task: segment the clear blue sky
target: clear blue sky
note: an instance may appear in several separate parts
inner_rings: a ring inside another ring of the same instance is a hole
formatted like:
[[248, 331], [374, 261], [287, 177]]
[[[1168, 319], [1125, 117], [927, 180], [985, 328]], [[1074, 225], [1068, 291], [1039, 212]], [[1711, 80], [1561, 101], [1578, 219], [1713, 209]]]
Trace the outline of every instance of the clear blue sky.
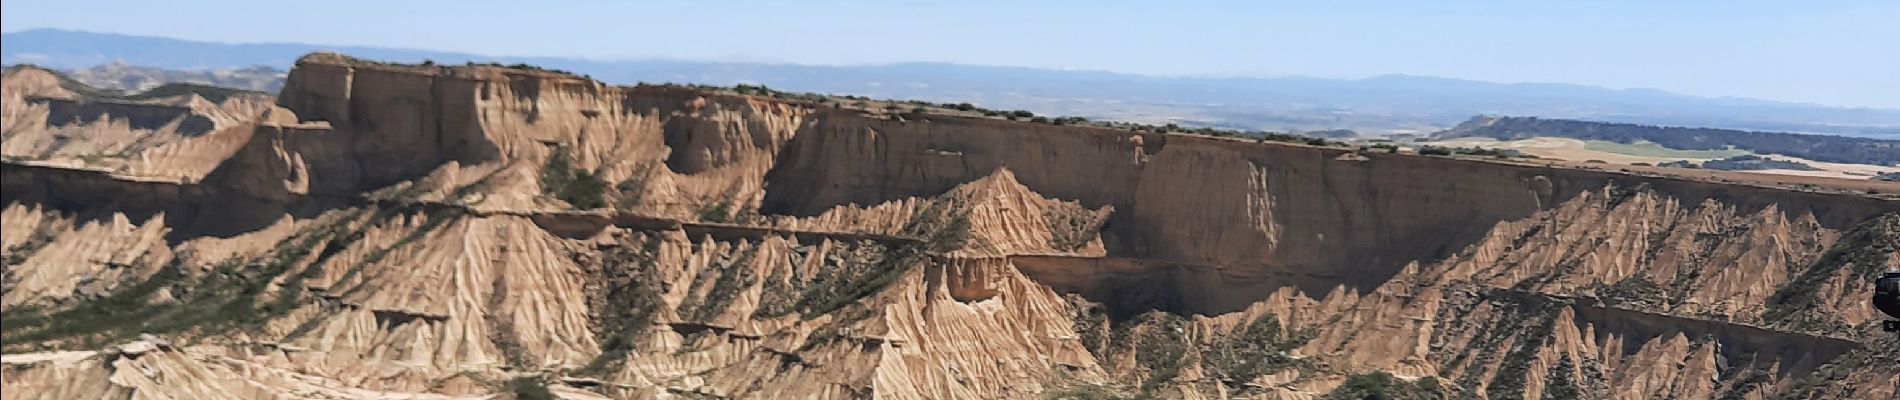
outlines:
[[8, 32], [47, 27], [228, 42], [300, 42], [339, 45], [374, 45], [516, 56], [569, 56], [600, 59], [656, 58], [832, 64], [942, 61], [972, 64], [1093, 69], [1157, 75], [1300, 76], [1354, 78], [1396, 73], [1510, 82], [1562, 82], [1622, 88], [1643, 87], [1708, 96], [1740, 96], [1835, 105], [1900, 108], [1900, 1], [1333, 1], [983, 1], [572, 1], [132, 1], [10, 0], [0, 3], [0, 28]]

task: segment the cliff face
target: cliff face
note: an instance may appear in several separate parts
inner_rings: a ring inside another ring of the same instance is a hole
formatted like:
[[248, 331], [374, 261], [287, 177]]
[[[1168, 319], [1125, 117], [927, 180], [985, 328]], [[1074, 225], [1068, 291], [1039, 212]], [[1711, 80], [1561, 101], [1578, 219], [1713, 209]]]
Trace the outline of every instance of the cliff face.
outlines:
[[[1147, 394], [1170, 398], [1311, 398], [1366, 384], [1429, 397], [1540, 398], [1893, 397], [1895, 339], [1874, 332], [1875, 316], [1860, 301], [1869, 275], [1900, 264], [1900, 206], [1882, 199], [1482, 161], [1353, 152], [1342, 149], [932, 115], [865, 112], [806, 102], [659, 86], [613, 87], [575, 76], [537, 70], [387, 65], [318, 53], [299, 61], [274, 109], [253, 114], [186, 146], [150, 153], [145, 164], [177, 169], [83, 170], [35, 161], [5, 164], [5, 382], [7, 399], [118, 396], [337, 398], [474, 398], [547, 386], [562, 398], [778, 397], [1033, 398]], [[193, 171], [181, 180], [156, 171]]]
[[1074, 199], [1091, 206], [1112, 206], [1118, 211], [1105, 230], [1111, 254], [1126, 257], [1232, 266], [1330, 276], [1364, 288], [1382, 281], [1408, 262], [1443, 259], [1483, 236], [1499, 222], [1524, 218], [1584, 193], [1611, 187], [1643, 187], [1692, 204], [1709, 199], [1751, 211], [1774, 207], [1788, 217], [1811, 214], [1836, 230], [1894, 208], [1889, 202], [1846, 196], [1828, 196], [1724, 185], [1446, 159], [1368, 153], [1363, 161], [1340, 157], [1351, 150], [1248, 143], [1212, 138], [1152, 135], [1085, 127], [1063, 127], [953, 118], [898, 122], [843, 113], [820, 114], [812, 129], [800, 132], [767, 180], [766, 210], [805, 214], [843, 204], [866, 204], [939, 192], [1007, 165], [1027, 187], [1054, 198]]

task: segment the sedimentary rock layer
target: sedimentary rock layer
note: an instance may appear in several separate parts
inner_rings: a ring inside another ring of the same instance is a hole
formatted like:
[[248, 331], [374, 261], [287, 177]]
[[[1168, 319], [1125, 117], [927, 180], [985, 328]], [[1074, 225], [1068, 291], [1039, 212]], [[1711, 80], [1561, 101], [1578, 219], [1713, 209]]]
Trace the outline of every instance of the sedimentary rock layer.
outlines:
[[151, 150], [145, 169], [81, 168], [38, 160], [4, 164], [6, 366], [6, 399], [117, 396], [340, 398], [532, 396], [543, 390], [564, 398], [1027, 398], [1152, 395], [1169, 398], [1309, 398], [1370, 388], [1425, 397], [1542, 398], [1881, 398], [1895, 395], [1894, 339], [1874, 332], [1875, 316], [1856, 301], [1868, 274], [1900, 264], [1900, 205], [1878, 197], [1760, 187], [1482, 160], [1359, 153], [1352, 149], [840, 107], [821, 102], [667, 86], [616, 87], [557, 72], [484, 66], [404, 66], [318, 53], [301, 59], [274, 108], [193, 140], [198, 151]]

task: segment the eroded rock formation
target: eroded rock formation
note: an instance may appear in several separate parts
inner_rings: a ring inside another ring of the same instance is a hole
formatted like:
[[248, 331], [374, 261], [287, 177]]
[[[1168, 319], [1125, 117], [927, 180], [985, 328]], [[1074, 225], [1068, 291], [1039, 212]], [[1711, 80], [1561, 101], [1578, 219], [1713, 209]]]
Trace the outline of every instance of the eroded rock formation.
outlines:
[[[1861, 299], [1871, 275], [1900, 264], [1900, 205], [1878, 198], [1436, 157], [1356, 153], [1346, 149], [910, 113], [865, 112], [794, 100], [665, 86], [616, 87], [556, 72], [488, 67], [404, 66], [315, 53], [298, 62], [276, 104], [222, 114], [192, 111], [215, 123], [209, 132], [177, 133], [176, 121], [157, 128], [180, 139], [149, 147], [112, 135], [87, 136], [90, 144], [139, 154], [124, 164], [8, 160], [4, 173], [4, 398], [841, 398], [1316, 398], [1374, 391], [1426, 398], [1891, 398], [1900, 384], [1900, 353]], [[152, 130], [108, 106], [95, 122], [53, 120], [49, 105], [8, 98], [6, 147], [52, 158], [38, 138], [63, 123], [93, 130]], [[5, 85], [60, 96], [54, 78], [10, 72]]]

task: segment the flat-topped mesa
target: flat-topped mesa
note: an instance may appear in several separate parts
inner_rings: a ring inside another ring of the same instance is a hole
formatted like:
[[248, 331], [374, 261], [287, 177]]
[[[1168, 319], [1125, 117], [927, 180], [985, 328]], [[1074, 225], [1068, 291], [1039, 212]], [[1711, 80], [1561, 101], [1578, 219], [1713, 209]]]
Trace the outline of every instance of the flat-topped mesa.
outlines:
[[[170, 357], [218, 383], [327, 382], [364, 393], [429, 392], [473, 396], [532, 370], [634, 399], [686, 392], [741, 397], [1044, 398], [1074, 381], [1222, 391], [1236, 397], [1314, 398], [1352, 373], [1379, 371], [1449, 382], [1475, 396], [1537, 398], [1549, 387], [1599, 380], [1605, 388], [1580, 397], [1610, 399], [1610, 387], [1632, 388], [1621, 398], [1706, 397], [1724, 387], [1779, 394], [1818, 363], [1849, 357], [1869, 318], [1854, 273], [1900, 260], [1887, 245], [1900, 229], [1900, 205], [1882, 198], [1533, 165], [913, 112], [894, 113], [673, 86], [614, 87], [570, 74], [492, 66], [437, 67], [375, 63], [326, 53], [304, 57], [279, 101], [287, 108], [230, 137], [232, 153], [193, 152], [219, 162], [205, 180], [139, 181], [105, 171], [0, 161], [6, 255], [26, 294], [109, 306], [59, 309], [20, 341], [9, 324], [8, 347], [72, 347], [69, 330], [100, 325], [99, 339], [145, 331], [155, 320], [210, 309], [249, 312], [243, 319], [167, 328], [177, 332], [246, 328], [230, 342], [201, 341], [229, 351], [161, 351], [106, 360], [125, 378]], [[1855, 369], [1834, 398], [1890, 398], [1891, 362]], [[68, 382], [73, 370], [43, 362], [30, 382]], [[115, 286], [92, 271], [146, 271]], [[112, 265], [70, 255], [113, 249]], [[266, 386], [221, 391], [266, 394]]]
[[301, 58], [289, 75], [277, 103], [293, 111], [301, 122], [325, 121], [336, 133], [306, 145], [325, 148], [340, 159], [302, 161], [312, 163], [312, 179], [331, 181], [315, 186], [343, 192], [366, 191], [423, 176], [446, 163], [475, 164], [503, 160], [504, 154], [524, 147], [523, 131], [573, 131], [583, 124], [556, 123], [544, 128], [522, 129], [541, 121], [553, 102], [540, 100], [542, 96], [566, 98], [571, 101], [599, 103], [605, 85], [568, 74], [484, 66], [442, 67], [392, 64], [367, 61], [331, 53], [315, 53]]
[[[457, 66], [417, 65], [379, 62], [355, 58], [331, 52], [317, 52], [300, 58], [286, 79], [285, 87], [279, 97], [279, 104], [295, 111], [302, 119], [328, 121], [337, 126], [350, 126], [353, 114], [371, 111], [350, 108], [352, 98], [359, 96], [374, 96], [391, 91], [437, 97], [448, 95], [474, 94], [467, 85], [476, 82], [499, 82], [520, 85], [547, 86], [552, 89], [599, 92], [605, 85], [587, 78], [562, 72], [534, 69], [526, 66], [506, 67], [490, 64]], [[429, 85], [438, 81], [461, 83], [444, 87]]]
[[590, 172], [612, 189], [614, 207], [688, 219], [712, 210], [813, 216], [843, 204], [873, 205], [906, 198], [935, 196], [1007, 166], [1030, 191], [1093, 208], [1114, 208], [1101, 239], [1110, 255], [1162, 261], [1235, 266], [1235, 270], [1287, 271], [1329, 276], [1370, 286], [1410, 262], [1444, 258], [1482, 239], [1496, 222], [1525, 218], [1586, 192], [1646, 187], [1690, 207], [1708, 204], [1751, 210], [1773, 207], [1795, 219], [1807, 215], [1835, 230], [1897, 208], [1892, 201], [1593, 171], [1392, 154], [1343, 157], [1353, 150], [938, 115], [892, 118], [792, 101], [659, 86], [615, 87], [572, 74], [492, 66], [424, 66], [379, 63], [319, 52], [300, 59], [278, 101], [304, 121], [327, 121], [333, 130], [261, 127], [248, 147], [220, 168], [229, 187], [282, 187], [299, 194], [351, 196], [440, 173], [452, 164], [464, 172], [443, 185], [464, 186], [483, 180], [488, 208], [550, 208], [544, 170], [552, 159], [568, 162], [564, 170]]
[[[467, 185], [486, 176], [537, 176], [550, 159], [568, 163], [561, 169], [586, 172], [630, 190], [665, 194], [650, 196], [644, 205], [666, 215], [689, 216], [716, 202], [751, 207], [779, 148], [791, 138], [812, 108], [759, 99], [656, 86], [615, 87], [580, 76], [525, 67], [402, 65], [366, 61], [320, 52], [303, 58], [291, 72], [278, 102], [304, 121], [329, 123], [334, 133], [307, 140], [285, 140], [318, 149], [325, 157], [302, 157], [291, 164], [308, 164], [311, 190], [331, 195], [352, 195], [428, 176], [451, 164], [482, 171], [447, 185]], [[508, 179], [489, 182], [491, 206], [543, 208], [537, 195], [550, 187], [534, 180]], [[303, 151], [287, 147], [283, 153], [295, 154]]]
[[[565, 170], [589, 172], [605, 183], [615, 207], [677, 218], [692, 218], [713, 210], [813, 216], [843, 204], [873, 205], [906, 198], [935, 196], [1007, 166], [1024, 186], [1047, 197], [1076, 201], [1087, 208], [1114, 208], [1101, 239], [1110, 255], [1173, 262], [1230, 265], [1239, 270], [1294, 271], [1374, 284], [1408, 263], [1446, 257], [1481, 239], [1495, 223], [1528, 217], [1584, 193], [1646, 187], [1690, 207], [1709, 203], [1754, 211], [1772, 206], [1791, 217], [1809, 216], [1835, 230], [1897, 208], [1892, 202], [1860, 196], [1824, 194], [1583, 170], [1392, 154], [1343, 157], [1353, 150], [929, 114], [894, 118], [802, 102], [662, 86], [615, 87], [572, 74], [492, 66], [424, 66], [379, 63], [319, 52], [300, 59], [278, 101], [304, 121], [327, 121], [334, 130], [261, 127], [253, 145], [224, 169], [246, 187], [273, 180], [314, 195], [350, 196], [437, 174], [453, 163], [463, 172], [445, 186], [484, 184], [486, 207], [550, 208], [545, 169], [552, 160], [566, 160]], [[244, 177], [257, 171], [283, 171], [282, 176]]]

